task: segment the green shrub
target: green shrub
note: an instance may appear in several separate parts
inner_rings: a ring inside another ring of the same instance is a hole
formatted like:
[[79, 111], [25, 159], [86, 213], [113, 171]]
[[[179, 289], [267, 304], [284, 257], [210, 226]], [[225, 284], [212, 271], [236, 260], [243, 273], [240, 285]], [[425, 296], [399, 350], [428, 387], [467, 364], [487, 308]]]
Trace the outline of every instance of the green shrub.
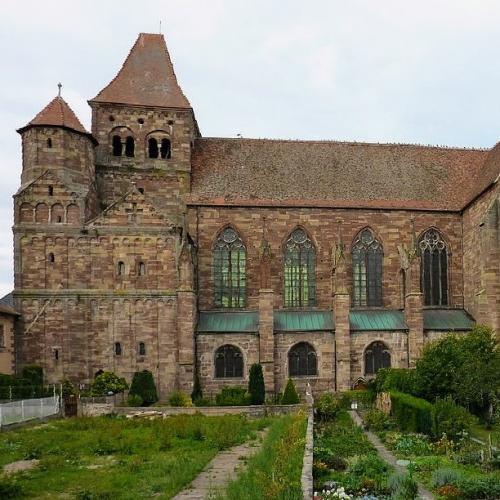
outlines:
[[249, 379], [248, 392], [250, 395], [251, 405], [262, 405], [265, 400], [265, 386], [263, 373], [261, 364], [252, 364], [249, 375]]
[[213, 401], [210, 399], [205, 397], [204, 399], [203, 397], [195, 400], [194, 401], [194, 405], [197, 407], [202, 407], [213, 406]]
[[466, 409], [456, 404], [451, 397], [440, 399], [438, 399], [434, 405], [433, 412], [433, 427], [434, 435], [438, 437], [445, 433], [450, 439], [457, 439], [465, 432], [469, 433], [474, 419], [467, 411]]
[[317, 415], [320, 420], [325, 421], [331, 420], [334, 418], [341, 408], [339, 399], [330, 393], [323, 393], [320, 397], [316, 402], [316, 411]]
[[414, 395], [417, 395], [417, 387], [416, 372], [414, 369], [396, 368], [383, 368], [378, 371], [374, 383], [376, 392], [388, 392], [392, 390]]
[[399, 436], [396, 441], [394, 445], [394, 449], [399, 452], [406, 456], [424, 456], [430, 454], [430, 445], [428, 441], [423, 436], [412, 434], [405, 434]]
[[390, 429], [394, 428], [395, 424], [393, 420], [390, 416], [379, 410], [375, 409], [371, 409], [363, 415], [363, 419], [365, 424], [368, 429], [377, 432], [390, 430]]
[[198, 371], [197, 370], [194, 377], [193, 388], [191, 395], [191, 399], [194, 404], [196, 404], [196, 401], [202, 399], [203, 397], [202, 389], [201, 387], [201, 383]]
[[12, 386], [16, 384], [16, 379], [14, 375], [0, 373], [0, 387], [7, 387]]
[[22, 378], [28, 380], [30, 385], [39, 386], [43, 386], [43, 367], [36, 365], [26, 365], [22, 370]]
[[427, 401], [407, 394], [394, 391], [390, 391], [392, 406], [392, 414], [401, 430], [408, 432], [421, 433], [431, 435], [433, 430], [432, 419], [432, 415], [433, 405]]
[[130, 407], [139, 407], [143, 405], [143, 402], [142, 397], [136, 394], [129, 394], [127, 398], [127, 405]]
[[488, 477], [463, 479], [459, 482], [458, 486], [464, 498], [477, 499], [496, 499], [500, 498], [500, 482], [497, 477], [493, 476]]
[[384, 461], [375, 453], [370, 453], [353, 457], [347, 471], [347, 481], [346, 485], [348, 489], [353, 490], [360, 493], [364, 488], [373, 493], [377, 492], [384, 493], [387, 488], [386, 478], [389, 468], [388, 464]]
[[65, 398], [72, 395], [76, 395], [77, 391], [73, 384], [69, 379], [65, 378], [62, 381], [62, 394], [63, 398]]
[[140, 396], [143, 400], [143, 404], [147, 406], [152, 404], [158, 401], [156, 386], [151, 372], [147, 370], [144, 370], [140, 372], [135, 372], [130, 388], [129, 394], [136, 394]]
[[292, 379], [288, 379], [288, 381], [284, 391], [283, 396], [281, 400], [281, 404], [285, 405], [298, 404], [300, 401], [299, 397]]
[[124, 378], [120, 377], [113, 372], [103, 372], [94, 379], [91, 385], [91, 396], [99, 396], [106, 395], [110, 392], [114, 394], [122, 392], [128, 388], [128, 385]]
[[227, 387], [223, 387], [221, 391], [216, 395], [216, 404], [219, 406], [244, 406], [250, 404], [250, 397], [244, 388], [237, 386], [229, 386]]
[[14, 499], [24, 497], [23, 492], [20, 484], [15, 481], [17, 480], [7, 477], [0, 477], [0, 499]]
[[440, 468], [433, 471], [432, 475], [431, 484], [433, 488], [441, 487], [447, 485], [452, 485], [457, 486], [463, 479], [463, 475], [458, 471], [454, 469], [446, 468]]
[[189, 396], [181, 391], [176, 391], [172, 392], [168, 400], [170, 405], [176, 407], [185, 407], [192, 406], [192, 402]]
[[418, 485], [416, 481], [408, 474], [395, 473], [390, 477], [388, 482], [392, 500], [412, 500], [417, 498], [418, 492]]
[[350, 410], [351, 408], [351, 402], [356, 401], [359, 407], [364, 408], [370, 408], [374, 402], [375, 396], [375, 392], [371, 390], [353, 390], [342, 392], [340, 398], [340, 403], [342, 408]]

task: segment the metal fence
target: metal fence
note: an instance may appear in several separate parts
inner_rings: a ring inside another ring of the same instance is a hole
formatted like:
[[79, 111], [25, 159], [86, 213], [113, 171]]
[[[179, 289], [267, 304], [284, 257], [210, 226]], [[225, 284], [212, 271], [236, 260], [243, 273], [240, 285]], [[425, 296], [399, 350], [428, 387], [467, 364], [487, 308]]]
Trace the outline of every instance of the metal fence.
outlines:
[[60, 399], [58, 395], [55, 396], [35, 399], [29, 399], [0, 404], [0, 428], [3, 426], [15, 423], [19, 423], [34, 419], [47, 417], [59, 413], [60, 409]]

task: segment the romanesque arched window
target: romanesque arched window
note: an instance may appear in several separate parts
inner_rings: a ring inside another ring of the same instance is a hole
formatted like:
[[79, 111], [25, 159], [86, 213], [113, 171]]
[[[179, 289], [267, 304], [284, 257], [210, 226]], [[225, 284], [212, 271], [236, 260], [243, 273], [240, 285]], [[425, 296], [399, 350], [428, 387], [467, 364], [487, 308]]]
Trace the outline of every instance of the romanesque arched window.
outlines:
[[139, 355], [144, 356], [146, 355], [146, 347], [144, 342], [140, 342], [139, 344], [139, 348], [138, 349]]
[[284, 303], [285, 307], [310, 307], [315, 305], [316, 297], [315, 264], [316, 262], [316, 252], [313, 244], [311, 240], [303, 229], [297, 228], [291, 233], [284, 246]]
[[122, 146], [121, 137], [118, 135], [114, 135], [112, 139], [112, 152], [113, 156], [121, 156], [122, 154]]
[[239, 348], [232, 345], [223, 345], [216, 350], [215, 357], [215, 378], [239, 378], [243, 377], [243, 357]]
[[288, 360], [289, 376], [312, 376], [317, 375], [317, 359], [315, 349], [308, 343], [302, 342], [293, 346], [288, 353]]
[[379, 341], [375, 341], [368, 346], [365, 350], [364, 357], [365, 375], [375, 375], [380, 368], [387, 368], [391, 367], [391, 358], [390, 351], [384, 343]]
[[144, 262], [139, 262], [138, 267], [138, 275], [141, 276], [145, 276], [146, 274], [146, 266]]
[[447, 246], [440, 234], [436, 229], [431, 228], [426, 231], [419, 240], [419, 247], [421, 254], [421, 287], [424, 297], [424, 305], [429, 306], [439, 306], [448, 305], [448, 251]]
[[158, 143], [156, 139], [154, 138], [149, 138], [148, 143], [148, 154], [149, 158], [158, 158], [159, 154], [158, 147]]
[[115, 342], [114, 347], [114, 354], [117, 356], [121, 356], [122, 354], [122, 347], [120, 342]]
[[119, 261], [117, 265], [117, 274], [118, 276], [122, 276], [125, 275], [125, 264], [123, 261]]
[[161, 146], [160, 150], [161, 158], [164, 159], [170, 159], [171, 157], [171, 143], [169, 139], [164, 137], [161, 141]]
[[246, 298], [246, 250], [242, 240], [234, 229], [227, 227], [219, 234], [214, 244], [213, 252], [215, 305], [219, 307], [244, 307]]
[[131, 136], [127, 136], [125, 143], [125, 156], [130, 157], [134, 157], [135, 153], [135, 145], [134, 138]]
[[367, 228], [361, 231], [355, 239], [352, 248], [353, 284], [353, 306], [382, 306], [382, 264], [383, 254], [381, 245], [374, 235], [371, 229]]

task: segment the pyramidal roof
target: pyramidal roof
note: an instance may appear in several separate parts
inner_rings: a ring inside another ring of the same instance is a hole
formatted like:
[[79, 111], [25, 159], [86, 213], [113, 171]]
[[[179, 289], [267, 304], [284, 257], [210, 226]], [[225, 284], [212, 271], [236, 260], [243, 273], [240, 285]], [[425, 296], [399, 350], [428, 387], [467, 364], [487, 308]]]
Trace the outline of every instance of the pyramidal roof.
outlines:
[[83, 126], [73, 111], [63, 98], [59, 94], [25, 126], [18, 130], [21, 132], [31, 126], [41, 125], [58, 126], [68, 128], [81, 133], [90, 134]]
[[118, 103], [132, 105], [190, 109], [191, 105], [179, 86], [173, 67], [164, 37], [160, 34], [140, 33], [122, 67], [116, 76], [91, 102], [97, 102]]

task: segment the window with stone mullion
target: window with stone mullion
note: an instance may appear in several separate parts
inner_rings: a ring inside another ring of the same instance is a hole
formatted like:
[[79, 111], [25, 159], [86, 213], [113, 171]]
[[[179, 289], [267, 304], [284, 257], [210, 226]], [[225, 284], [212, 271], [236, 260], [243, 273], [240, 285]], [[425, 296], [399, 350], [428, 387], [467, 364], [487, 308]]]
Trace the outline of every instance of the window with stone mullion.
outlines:
[[443, 306], [448, 305], [448, 257], [447, 246], [436, 229], [430, 229], [424, 233], [419, 242], [419, 246], [421, 253], [421, 286], [424, 298], [424, 305], [429, 306]]

